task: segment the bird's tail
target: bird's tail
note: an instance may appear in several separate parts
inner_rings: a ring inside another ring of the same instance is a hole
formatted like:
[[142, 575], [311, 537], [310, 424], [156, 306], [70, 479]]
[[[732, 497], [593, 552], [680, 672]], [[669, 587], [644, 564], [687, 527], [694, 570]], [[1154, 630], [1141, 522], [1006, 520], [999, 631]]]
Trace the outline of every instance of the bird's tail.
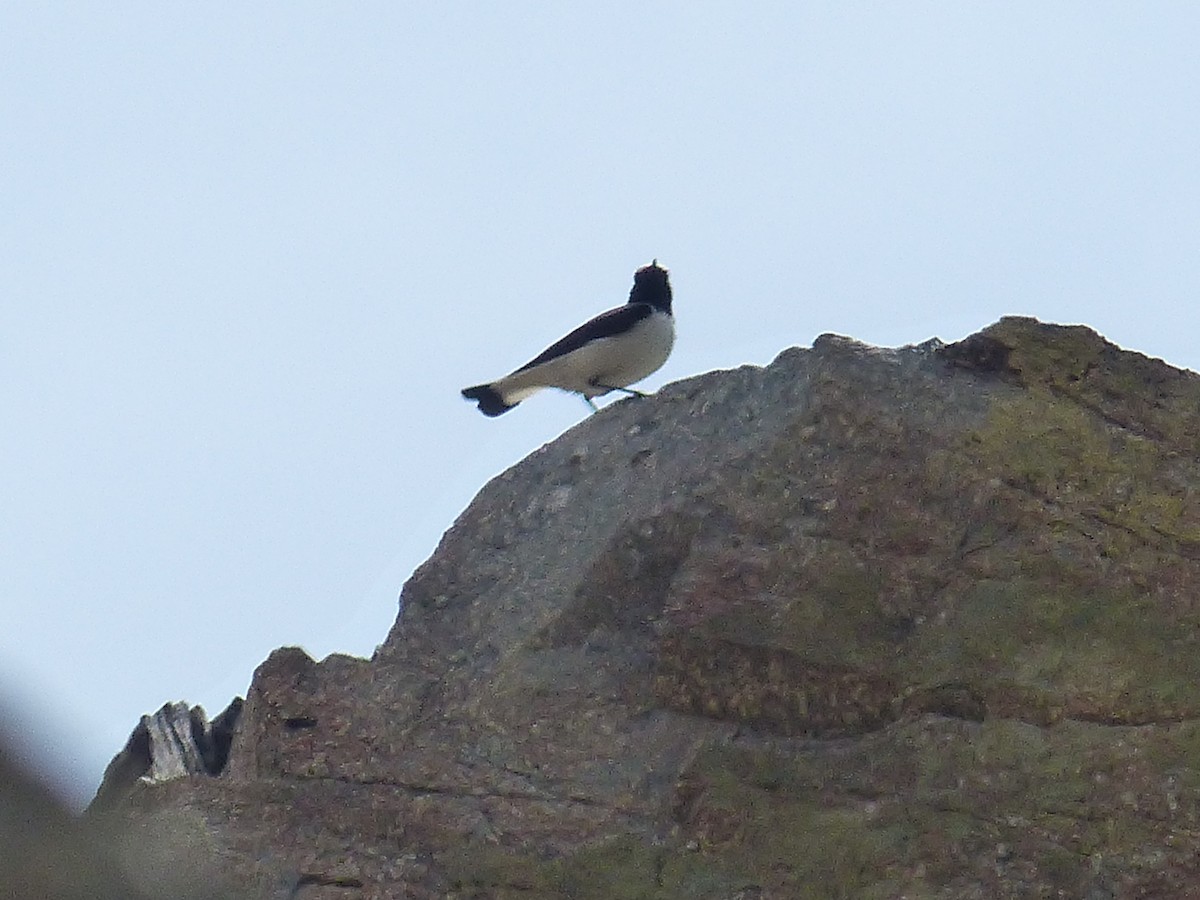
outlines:
[[518, 403], [507, 404], [502, 395], [490, 383], [466, 388], [461, 392], [464, 397], [470, 400], [477, 401], [480, 412], [489, 417], [496, 417], [514, 408]]

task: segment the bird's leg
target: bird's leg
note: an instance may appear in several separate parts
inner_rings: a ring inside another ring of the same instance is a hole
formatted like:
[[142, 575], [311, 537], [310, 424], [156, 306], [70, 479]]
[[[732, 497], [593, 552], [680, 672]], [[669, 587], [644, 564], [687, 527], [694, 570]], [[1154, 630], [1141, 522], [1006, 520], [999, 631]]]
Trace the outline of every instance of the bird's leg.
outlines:
[[595, 387], [601, 388], [607, 391], [620, 391], [628, 395], [645, 398], [649, 395], [631, 388], [614, 386], [592, 381], [591, 384]]

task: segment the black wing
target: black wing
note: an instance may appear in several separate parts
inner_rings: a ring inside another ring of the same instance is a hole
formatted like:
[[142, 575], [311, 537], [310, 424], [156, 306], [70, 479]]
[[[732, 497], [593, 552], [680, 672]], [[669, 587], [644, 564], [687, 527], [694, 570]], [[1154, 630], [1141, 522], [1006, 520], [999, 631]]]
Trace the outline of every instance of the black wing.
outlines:
[[647, 303], [629, 303], [603, 313], [582, 325], [552, 345], [528, 363], [516, 370], [518, 372], [537, 366], [580, 349], [592, 341], [625, 333], [654, 312], [654, 307]]

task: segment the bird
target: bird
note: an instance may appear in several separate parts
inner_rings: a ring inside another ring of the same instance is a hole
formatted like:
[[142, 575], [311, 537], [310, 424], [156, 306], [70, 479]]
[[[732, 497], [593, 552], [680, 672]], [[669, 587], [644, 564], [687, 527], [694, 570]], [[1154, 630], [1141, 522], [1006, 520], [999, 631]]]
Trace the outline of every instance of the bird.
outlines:
[[669, 272], [654, 259], [651, 264], [637, 269], [627, 303], [598, 315], [554, 343], [529, 362], [507, 375], [492, 382], [465, 388], [461, 393], [466, 399], [478, 402], [478, 408], [485, 416], [496, 417], [512, 409], [522, 401], [543, 388], [555, 388], [580, 394], [594, 413], [597, 408], [592, 398], [617, 390], [637, 397], [645, 395], [628, 387], [659, 369], [667, 359], [674, 344], [674, 326]]

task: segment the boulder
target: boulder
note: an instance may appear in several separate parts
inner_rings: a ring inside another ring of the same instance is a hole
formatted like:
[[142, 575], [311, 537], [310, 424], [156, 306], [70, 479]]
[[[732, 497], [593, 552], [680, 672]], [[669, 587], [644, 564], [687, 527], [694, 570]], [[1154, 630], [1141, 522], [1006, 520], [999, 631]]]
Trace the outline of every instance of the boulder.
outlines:
[[106, 816], [130, 826], [168, 810], [198, 813], [230, 879], [259, 896], [282, 897], [1149, 897], [1189, 896], [1199, 874], [1195, 843], [1200, 814], [1200, 377], [1117, 347], [1089, 330], [1009, 317], [963, 341], [882, 350], [829, 334], [766, 365], [703, 375], [605, 408], [488, 483], [402, 590], [397, 622], [371, 661], [336, 655], [317, 663], [296, 647], [276, 651], [256, 671], [223, 768], [169, 780], [136, 777]]

